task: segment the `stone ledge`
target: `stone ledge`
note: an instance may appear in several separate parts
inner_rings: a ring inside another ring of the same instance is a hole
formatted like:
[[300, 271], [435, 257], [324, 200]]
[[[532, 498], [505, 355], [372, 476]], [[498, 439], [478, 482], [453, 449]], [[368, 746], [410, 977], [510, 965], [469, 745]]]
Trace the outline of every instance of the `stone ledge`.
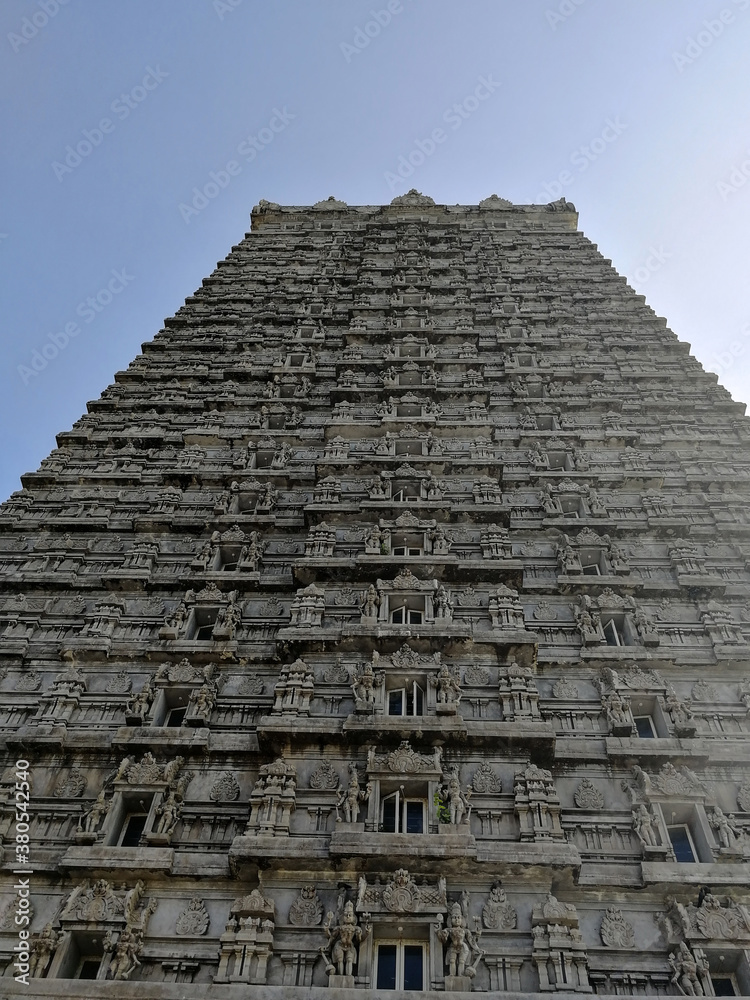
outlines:
[[[352, 989], [294, 986], [268, 986], [239, 984], [227, 985], [212, 984], [160, 983], [31, 979], [29, 987], [18, 983], [7, 977], [2, 981], [7, 997], [22, 997], [26, 1000], [57, 1000], [63, 991], [67, 1000], [142, 1000], [147, 993], [149, 1000], [248, 1000], [248, 996], [255, 1000], [446, 1000], [447, 993], [443, 990], [407, 991], [388, 991], [358, 987]], [[510, 992], [502, 992], [502, 1000], [549, 1000], [551, 993]], [[555, 1000], [580, 1000], [581, 992], [555, 991]], [[454, 992], [449, 995], [454, 1000], [471, 1000], [482, 995], [475, 992]], [[597, 994], [605, 1000], [617, 1000], [616, 996]], [[657, 994], [644, 996], [644, 1000], [657, 1000]]]
[[713, 891], [718, 891], [720, 886], [746, 886], [750, 877], [750, 865], [743, 863], [699, 863], [651, 862], [643, 861], [641, 865], [643, 885], [663, 884], [676, 885], [711, 885]]
[[438, 859], [449, 859], [463, 857], [474, 859], [477, 855], [476, 841], [472, 835], [466, 832], [452, 833], [445, 833], [441, 832], [434, 834], [353, 833], [334, 831], [330, 841], [330, 853], [332, 857], [337, 855], [379, 857], [383, 859], [406, 858], [412, 862], [416, 856], [421, 860], [429, 858]]
[[65, 869], [83, 869], [92, 873], [97, 872], [128, 871], [134, 873], [151, 873], [159, 871], [172, 872], [175, 852], [173, 848], [147, 847], [138, 847], [134, 848], [97, 845], [69, 847], [60, 861], [60, 868]]

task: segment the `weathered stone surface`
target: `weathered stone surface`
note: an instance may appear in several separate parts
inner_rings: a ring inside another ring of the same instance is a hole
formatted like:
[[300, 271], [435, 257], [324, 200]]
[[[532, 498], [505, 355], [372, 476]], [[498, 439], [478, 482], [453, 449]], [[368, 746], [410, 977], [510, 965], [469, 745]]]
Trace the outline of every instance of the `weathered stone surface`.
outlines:
[[[406, 951], [427, 996], [671, 996], [688, 984], [750, 996], [750, 659], [750, 425], [737, 405], [580, 233], [572, 205], [516, 206], [494, 195], [473, 206], [440, 206], [414, 190], [385, 206], [350, 207], [332, 197], [306, 209], [260, 202], [249, 234], [81, 418], [0, 510], [0, 733], [5, 749], [0, 953], [1, 996], [181, 1000], [349, 1000], [400, 995]], [[31, 884], [29, 985], [14, 981], [14, 769], [29, 759]]]

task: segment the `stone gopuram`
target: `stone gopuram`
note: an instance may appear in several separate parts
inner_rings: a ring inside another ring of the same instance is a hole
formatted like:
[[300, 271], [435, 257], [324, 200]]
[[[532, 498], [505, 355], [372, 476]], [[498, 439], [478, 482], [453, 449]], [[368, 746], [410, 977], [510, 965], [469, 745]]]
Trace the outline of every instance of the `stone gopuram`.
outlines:
[[408, 996], [749, 996], [750, 979], [750, 421], [580, 231], [573, 205], [516, 206], [494, 195], [474, 206], [440, 206], [414, 190], [386, 206], [350, 207], [332, 198], [304, 208], [260, 202], [247, 236], [81, 418], [0, 510], [0, 734], [2, 741], [0, 996], [42, 1000], [348, 1000]]

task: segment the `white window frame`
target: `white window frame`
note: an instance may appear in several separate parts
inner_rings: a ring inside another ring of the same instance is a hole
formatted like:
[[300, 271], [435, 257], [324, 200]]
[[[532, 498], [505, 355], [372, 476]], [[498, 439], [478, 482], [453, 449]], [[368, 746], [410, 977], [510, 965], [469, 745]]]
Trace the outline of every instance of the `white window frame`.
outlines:
[[[373, 982], [376, 988], [386, 992], [404, 991], [404, 950], [406, 946], [420, 947], [422, 951], [422, 983], [421, 990], [423, 991], [429, 988], [428, 942], [420, 940], [390, 939], [386, 938], [375, 941], [375, 956]], [[393, 991], [388, 988], [377, 986], [378, 977], [379, 950], [381, 946], [396, 946], [396, 969], [395, 986]]]
[[[416, 682], [418, 681], [412, 681], [410, 685], [398, 688], [394, 688], [386, 691], [386, 702], [387, 714], [392, 717], [420, 717], [424, 715], [424, 709], [426, 701], [426, 693], [423, 687]], [[398, 693], [402, 693], [402, 713], [390, 713], [390, 696]], [[413, 711], [410, 714], [407, 710], [408, 695], [409, 687], [411, 687], [411, 694]], [[418, 702], [421, 698], [421, 711], [417, 711]]]
[[428, 804], [426, 799], [415, 795], [404, 794], [403, 790], [399, 788], [385, 795], [380, 801], [380, 825], [382, 829], [385, 825], [384, 814], [386, 802], [395, 798], [395, 830], [381, 830], [385, 833], [407, 833], [407, 809], [410, 804], [420, 804], [422, 809], [422, 829], [417, 832], [413, 832], [409, 835], [421, 835], [428, 832]]

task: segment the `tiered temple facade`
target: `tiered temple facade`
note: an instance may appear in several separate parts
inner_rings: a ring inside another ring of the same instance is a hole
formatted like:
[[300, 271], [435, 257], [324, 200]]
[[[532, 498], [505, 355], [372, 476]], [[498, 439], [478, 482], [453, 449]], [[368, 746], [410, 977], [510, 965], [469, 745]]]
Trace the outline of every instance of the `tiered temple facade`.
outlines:
[[75, 425], [0, 511], [3, 892], [0, 907], [0, 996], [145, 999], [152, 1000], [383, 1000], [406, 991], [523, 996], [750, 995], [750, 420], [577, 228], [573, 205], [515, 206], [493, 195], [476, 206], [444, 207], [413, 191], [382, 207], [350, 207], [331, 198], [307, 209], [260, 202], [246, 237]]

